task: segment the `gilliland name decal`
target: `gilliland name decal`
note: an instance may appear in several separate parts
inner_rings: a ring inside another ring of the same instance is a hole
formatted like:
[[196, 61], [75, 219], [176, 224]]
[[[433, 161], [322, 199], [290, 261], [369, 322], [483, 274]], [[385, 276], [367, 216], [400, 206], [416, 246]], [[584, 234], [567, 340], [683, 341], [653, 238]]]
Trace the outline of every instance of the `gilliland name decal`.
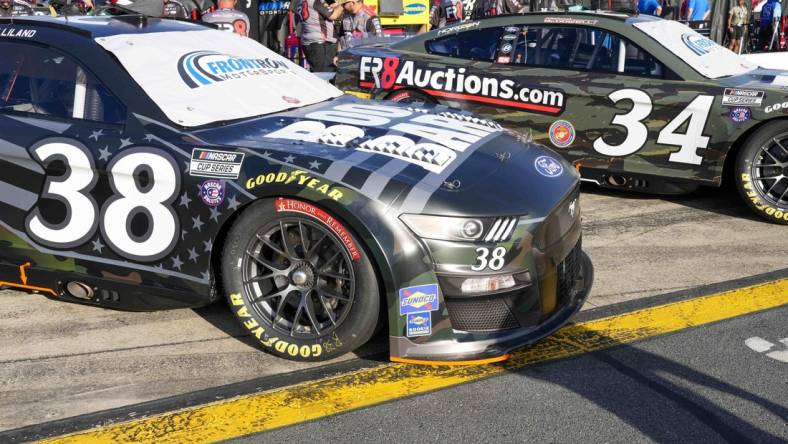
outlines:
[[0, 37], [28, 38], [34, 37], [37, 31], [29, 29], [8, 28], [0, 29]]
[[184, 82], [192, 89], [210, 85], [220, 82], [254, 76], [276, 74], [282, 74], [290, 72], [290, 68], [283, 62], [267, 58], [259, 59], [237, 57], [212, 51], [194, 51], [183, 55], [178, 62], [178, 72]]

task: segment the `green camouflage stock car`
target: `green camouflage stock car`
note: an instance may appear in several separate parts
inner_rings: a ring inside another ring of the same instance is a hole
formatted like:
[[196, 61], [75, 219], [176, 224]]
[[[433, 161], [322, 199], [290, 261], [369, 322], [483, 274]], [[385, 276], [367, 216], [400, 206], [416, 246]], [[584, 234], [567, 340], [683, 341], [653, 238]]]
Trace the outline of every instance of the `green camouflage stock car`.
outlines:
[[668, 194], [689, 192], [702, 185], [719, 186], [725, 174], [732, 174], [744, 199], [761, 216], [775, 223], [788, 223], [788, 72], [762, 69], [677, 22], [644, 16], [633, 17], [606, 13], [537, 13], [497, 17], [462, 23], [391, 44], [359, 45], [339, 55], [336, 85], [347, 92], [371, 98], [443, 104], [474, 111], [509, 128], [530, 134], [537, 141], [556, 148], [581, 171], [583, 179], [602, 186]]

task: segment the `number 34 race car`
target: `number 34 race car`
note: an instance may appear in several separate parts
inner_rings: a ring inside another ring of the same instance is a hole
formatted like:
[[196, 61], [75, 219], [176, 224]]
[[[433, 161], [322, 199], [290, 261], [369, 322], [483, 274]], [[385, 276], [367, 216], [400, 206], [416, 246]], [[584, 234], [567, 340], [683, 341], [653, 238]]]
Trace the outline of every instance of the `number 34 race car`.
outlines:
[[579, 177], [574, 167], [549, 150], [468, 113], [373, 103], [348, 96], [251, 40], [188, 23], [131, 16], [68, 19], [34, 18], [0, 20], [0, 271], [0, 286], [39, 292], [54, 299], [128, 310], [151, 310], [202, 306], [225, 295], [236, 318], [265, 351], [292, 360], [324, 360], [349, 352], [366, 342], [387, 315], [392, 360], [501, 361], [511, 350], [554, 332], [583, 304], [592, 283], [592, 267], [581, 249]]
[[788, 224], [788, 72], [762, 69], [679, 23], [647, 16], [633, 17], [604, 13], [532, 14], [497, 17], [455, 25], [388, 45], [360, 45], [340, 54], [336, 86], [357, 95], [397, 101], [439, 103], [470, 110], [514, 130], [530, 132], [535, 141], [554, 147], [580, 170], [583, 178], [602, 186], [668, 194], [688, 192], [701, 185], [720, 186], [724, 173], [733, 176], [745, 201], [759, 215], [775, 223]]

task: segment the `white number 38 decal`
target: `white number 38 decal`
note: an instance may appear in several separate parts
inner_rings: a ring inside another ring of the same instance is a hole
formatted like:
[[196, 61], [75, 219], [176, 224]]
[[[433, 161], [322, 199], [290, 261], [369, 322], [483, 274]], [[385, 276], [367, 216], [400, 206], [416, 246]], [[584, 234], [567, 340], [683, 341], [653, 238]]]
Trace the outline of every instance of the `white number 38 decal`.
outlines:
[[[671, 154], [668, 160], [672, 162], [700, 165], [703, 158], [697, 154], [697, 149], [706, 149], [710, 138], [702, 134], [714, 100], [714, 96], [704, 95], [698, 95], [694, 100], [659, 132], [657, 144], [680, 146], [680, 150]], [[593, 146], [596, 151], [606, 156], [625, 156], [633, 154], [640, 150], [646, 144], [648, 136], [648, 128], [643, 122], [651, 113], [653, 107], [651, 97], [644, 92], [636, 89], [623, 89], [612, 92], [608, 97], [614, 104], [626, 99], [633, 103], [632, 109], [624, 114], [616, 114], [610, 124], [626, 128], [626, 139], [618, 145], [610, 145], [601, 136], [595, 140]], [[675, 132], [689, 119], [685, 134]]]
[[471, 267], [471, 271], [481, 271], [487, 268], [494, 271], [502, 269], [505, 264], [504, 257], [506, 253], [506, 249], [503, 247], [497, 247], [491, 251], [491, 255], [489, 249], [484, 247], [480, 247], [476, 249], [477, 257], [477, 264]]
[[[94, 235], [99, 224], [104, 238], [113, 250], [121, 256], [137, 261], [154, 261], [166, 255], [174, 246], [179, 232], [179, 223], [176, 213], [170, 205], [174, 200], [180, 188], [180, 178], [177, 165], [170, 155], [160, 150], [151, 148], [130, 148], [117, 155], [107, 167], [109, 182], [113, 195], [106, 200], [100, 212], [94, 199], [89, 193], [98, 181], [94, 162], [87, 148], [72, 140], [60, 139], [51, 139], [31, 148], [32, 156], [46, 168], [50, 163], [59, 160], [65, 164], [66, 172], [60, 177], [47, 177], [41, 198], [58, 200], [66, 207], [65, 217], [60, 223], [54, 224], [45, 220], [38, 206], [27, 217], [26, 223], [28, 234], [39, 243], [56, 248], [71, 248], [84, 244]], [[146, 227], [145, 232], [134, 233], [133, 226]]]

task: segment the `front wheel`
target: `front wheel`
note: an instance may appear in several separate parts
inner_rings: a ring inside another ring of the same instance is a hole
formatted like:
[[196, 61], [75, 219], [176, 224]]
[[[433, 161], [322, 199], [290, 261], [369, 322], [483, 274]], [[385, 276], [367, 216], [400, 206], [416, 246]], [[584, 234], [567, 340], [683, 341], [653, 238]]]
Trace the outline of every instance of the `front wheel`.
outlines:
[[232, 311], [243, 326], [264, 351], [283, 358], [300, 361], [320, 361], [334, 358], [356, 349], [370, 338], [377, 324], [380, 307], [380, 296], [376, 276], [369, 257], [355, 236], [342, 221], [309, 202], [291, 199], [258, 201], [244, 211], [230, 229], [222, 255], [222, 278]]
[[746, 142], [737, 158], [735, 171], [737, 188], [749, 206], [760, 216], [771, 222], [788, 225], [788, 122], [778, 121], [767, 124], [752, 135]]

